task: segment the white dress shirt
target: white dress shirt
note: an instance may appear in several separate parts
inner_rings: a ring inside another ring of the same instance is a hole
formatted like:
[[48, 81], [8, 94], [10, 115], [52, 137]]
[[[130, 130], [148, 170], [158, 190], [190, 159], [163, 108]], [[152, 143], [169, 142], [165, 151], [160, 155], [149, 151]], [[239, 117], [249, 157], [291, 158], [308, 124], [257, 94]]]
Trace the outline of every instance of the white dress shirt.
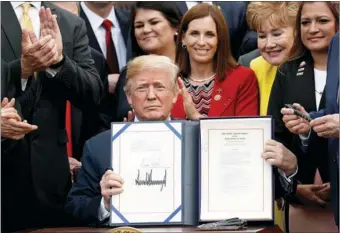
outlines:
[[324, 89], [326, 84], [327, 72], [326, 70], [322, 70], [314, 69], [315, 85], [315, 90], [316, 104], [316, 108], [319, 112], [319, 108], [322, 95], [324, 91]]
[[[40, 22], [39, 13], [41, 6], [41, 2], [28, 2], [32, 5], [29, 9], [28, 13], [32, 23], [33, 29], [35, 34], [38, 39], [40, 38]], [[18, 19], [20, 26], [21, 19], [23, 12], [21, 5], [27, 2], [10, 2], [13, 8]], [[47, 72], [52, 76], [52, 78], [56, 75], [61, 68], [60, 67], [56, 69], [47, 68], [46, 71]], [[28, 79], [21, 79], [21, 84], [23, 92], [26, 88]]]
[[[110, 13], [106, 19], [110, 20], [113, 25], [111, 28], [111, 34], [113, 42], [114, 43], [118, 61], [119, 63], [119, 69], [121, 69], [125, 66], [127, 62], [126, 58], [127, 56], [127, 52], [126, 47], [119, 23], [115, 13], [114, 7], [113, 6]], [[88, 19], [96, 37], [103, 54], [106, 58], [107, 54], [106, 41], [106, 31], [102, 24], [105, 19], [93, 12], [88, 8], [84, 2], [81, 2], [81, 6], [84, 12]]]
[[[38, 39], [39, 39], [40, 35], [40, 26], [39, 11], [41, 7], [41, 2], [28, 2], [29, 3], [32, 5], [29, 9], [28, 14], [31, 20], [33, 26], [34, 32]], [[27, 2], [12, 2], [11, 3], [11, 4], [14, 10], [20, 24], [23, 12], [21, 5]]]
[[[315, 87], [315, 91], [316, 107], [317, 111], [319, 111], [319, 107], [322, 95], [324, 91], [325, 85], [326, 85], [327, 71], [323, 70], [319, 70], [314, 68], [314, 75]], [[311, 131], [308, 132], [310, 133], [303, 135], [304, 134], [299, 134], [300, 139], [303, 146], [307, 147]]]

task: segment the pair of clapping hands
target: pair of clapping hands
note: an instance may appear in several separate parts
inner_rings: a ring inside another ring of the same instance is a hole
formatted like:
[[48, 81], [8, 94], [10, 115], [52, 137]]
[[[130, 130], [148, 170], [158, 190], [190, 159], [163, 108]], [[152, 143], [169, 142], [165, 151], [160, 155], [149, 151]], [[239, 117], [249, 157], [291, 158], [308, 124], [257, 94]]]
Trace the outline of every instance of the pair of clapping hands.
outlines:
[[39, 128], [35, 125], [28, 124], [26, 120], [22, 121], [22, 120], [16, 109], [14, 107], [15, 103], [15, 99], [14, 98], [9, 101], [8, 98], [4, 98], [1, 104], [1, 136], [5, 138], [13, 139], [18, 140], [22, 138], [28, 133], [29, 133]]
[[36, 72], [45, 70], [51, 66], [51, 65], [59, 63], [63, 58], [63, 47], [62, 38], [57, 20], [56, 21], [57, 16], [52, 14], [50, 9], [42, 7], [39, 12], [40, 24], [40, 39], [37, 38], [33, 31], [28, 30], [24, 29], [22, 33], [22, 41], [21, 45], [22, 49], [21, 60], [21, 74], [22, 78], [26, 79], [32, 75]]
[[[280, 112], [284, 115], [282, 119], [286, 127], [291, 133], [305, 135], [309, 133], [312, 128], [316, 132], [319, 137], [330, 138], [339, 138], [339, 114], [332, 114], [320, 117], [313, 120], [309, 122], [306, 120], [294, 114], [294, 110], [287, 108], [282, 108]], [[292, 105], [299, 111], [308, 117], [310, 115], [305, 111], [304, 107], [296, 103]]]

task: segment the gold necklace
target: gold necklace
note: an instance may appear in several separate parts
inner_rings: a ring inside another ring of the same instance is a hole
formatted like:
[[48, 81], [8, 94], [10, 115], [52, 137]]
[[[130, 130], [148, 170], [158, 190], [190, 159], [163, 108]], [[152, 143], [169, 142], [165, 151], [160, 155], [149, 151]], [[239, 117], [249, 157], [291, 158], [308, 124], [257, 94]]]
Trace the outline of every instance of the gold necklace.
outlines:
[[195, 82], [199, 82], [200, 83], [205, 82], [212, 79], [216, 76], [216, 73], [213, 74], [213, 75], [209, 77], [202, 80], [195, 79], [191, 77], [189, 77], [189, 80], [191, 80]]

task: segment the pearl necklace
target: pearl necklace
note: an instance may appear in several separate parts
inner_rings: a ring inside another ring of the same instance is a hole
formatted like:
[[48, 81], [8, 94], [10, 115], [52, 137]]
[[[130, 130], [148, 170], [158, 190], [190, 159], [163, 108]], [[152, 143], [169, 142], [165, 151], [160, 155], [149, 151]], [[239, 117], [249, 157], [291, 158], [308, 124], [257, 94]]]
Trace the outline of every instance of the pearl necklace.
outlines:
[[214, 78], [215, 78], [216, 74], [215, 72], [213, 75], [209, 77], [202, 80], [200, 80], [189, 77], [189, 80], [196, 82], [203, 83], [201, 82], [205, 82]]

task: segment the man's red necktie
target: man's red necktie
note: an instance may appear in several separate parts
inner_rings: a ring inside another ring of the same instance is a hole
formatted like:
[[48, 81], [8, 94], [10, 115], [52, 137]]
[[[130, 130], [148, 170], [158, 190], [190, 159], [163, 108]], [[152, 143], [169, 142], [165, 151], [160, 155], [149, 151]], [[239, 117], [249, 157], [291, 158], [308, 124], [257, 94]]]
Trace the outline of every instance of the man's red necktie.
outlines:
[[106, 37], [105, 35], [106, 42], [107, 54], [106, 58], [110, 71], [109, 73], [111, 74], [115, 73], [119, 73], [119, 65], [117, 56], [114, 43], [113, 42], [111, 33], [111, 29], [112, 25], [113, 25], [111, 21], [107, 19], [105, 19], [102, 24], [106, 31]]

